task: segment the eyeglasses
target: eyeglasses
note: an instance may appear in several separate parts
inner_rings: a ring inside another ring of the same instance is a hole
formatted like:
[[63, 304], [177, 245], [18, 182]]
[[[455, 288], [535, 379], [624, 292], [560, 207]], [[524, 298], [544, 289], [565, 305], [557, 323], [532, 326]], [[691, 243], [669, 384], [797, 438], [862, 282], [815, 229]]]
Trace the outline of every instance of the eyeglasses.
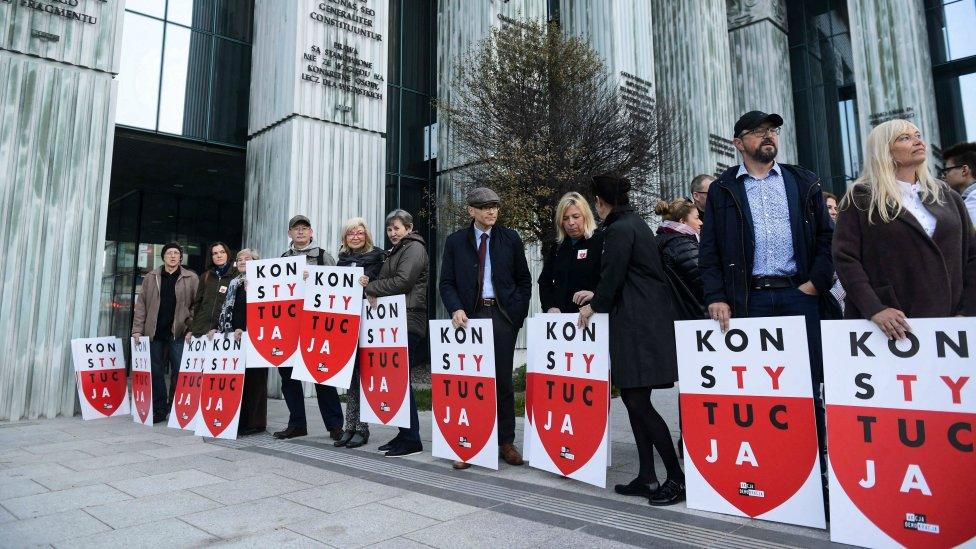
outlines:
[[947, 175], [946, 174], [952, 170], [958, 169], [963, 167], [967, 165], [966, 164], [962, 164], [957, 166], [946, 167], [940, 170], [940, 177], [943, 178]]
[[361, 237], [366, 235], [365, 231], [359, 230], [357, 231], [350, 231], [346, 233], [347, 238], [348, 237]]
[[746, 135], [758, 138], [763, 138], [769, 135], [778, 135], [782, 132], [780, 127], [774, 127], [772, 128], [760, 128], [748, 131], [743, 132], [740, 136], [746, 136]]

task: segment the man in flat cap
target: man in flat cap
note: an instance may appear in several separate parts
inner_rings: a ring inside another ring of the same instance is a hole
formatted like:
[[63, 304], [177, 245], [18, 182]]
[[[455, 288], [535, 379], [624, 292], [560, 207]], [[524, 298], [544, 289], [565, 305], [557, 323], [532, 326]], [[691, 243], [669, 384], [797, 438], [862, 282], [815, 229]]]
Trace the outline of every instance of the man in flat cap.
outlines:
[[[469, 318], [491, 319], [493, 325], [497, 396], [498, 438], [500, 457], [510, 465], [523, 465], [522, 457], [514, 445], [515, 432], [514, 391], [512, 376], [514, 352], [517, 335], [528, 313], [532, 283], [523, 243], [517, 232], [497, 224], [500, 202], [498, 195], [490, 188], [478, 187], [467, 193], [467, 210], [473, 221], [469, 227], [454, 232], [445, 240], [439, 285], [441, 298], [446, 309], [451, 313], [454, 327], [464, 325]], [[467, 469], [470, 465], [463, 462], [454, 462], [455, 469]]]
[[816, 174], [798, 166], [777, 163], [778, 137], [784, 121], [778, 114], [751, 111], [741, 116], [734, 126], [733, 144], [742, 155], [743, 164], [729, 168], [710, 186], [705, 205], [705, 219], [700, 238], [699, 267], [709, 314], [725, 333], [731, 317], [804, 316], [806, 324], [818, 430], [822, 444], [824, 435], [822, 391], [823, 376], [820, 330], [821, 306], [826, 319], [837, 314], [836, 302], [829, 299], [833, 278], [831, 243], [833, 230], [828, 214], [820, 181]]

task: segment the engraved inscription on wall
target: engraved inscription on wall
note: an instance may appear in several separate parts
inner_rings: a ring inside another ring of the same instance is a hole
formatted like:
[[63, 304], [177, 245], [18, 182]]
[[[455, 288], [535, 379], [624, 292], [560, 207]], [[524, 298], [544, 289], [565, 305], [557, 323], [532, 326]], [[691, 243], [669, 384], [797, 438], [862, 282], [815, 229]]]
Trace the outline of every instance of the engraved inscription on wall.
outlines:
[[[368, 58], [370, 51], [377, 51], [377, 48], [359, 46], [365, 42], [359, 39], [364, 37], [366, 46], [383, 41], [383, 33], [374, 26], [376, 11], [369, 6], [380, 0], [324, 0], [316, 4], [316, 9], [308, 14], [311, 20], [339, 29], [342, 42], [337, 40], [330, 44], [311, 44], [303, 54], [300, 78], [303, 82], [336, 89], [369, 99], [382, 99], [385, 83], [384, 75], [374, 65], [374, 60]], [[351, 110], [348, 106], [336, 107], [341, 110]]]

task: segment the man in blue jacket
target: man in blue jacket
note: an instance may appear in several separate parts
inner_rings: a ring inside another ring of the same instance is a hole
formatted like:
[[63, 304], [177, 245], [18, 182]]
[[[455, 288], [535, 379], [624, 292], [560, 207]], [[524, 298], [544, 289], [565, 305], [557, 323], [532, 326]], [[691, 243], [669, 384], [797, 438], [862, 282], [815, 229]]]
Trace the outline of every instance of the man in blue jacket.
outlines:
[[705, 222], [701, 232], [699, 267], [710, 317], [719, 322], [722, 332], [727, 330], [730, 317], [805, 316], [814, 393], [817, 406], [818, 431], [823, 442], [823, 414], [821, 390], [823, 375], [820, 330], [820, 295], [829, 293], [833, 280], [831, 249], [832, 231], [819, 178], [813, 173], [798, 166], [778, 164], [775, 160], [782, 118], [776, 114], [752, 111], [741, 116], [734, 126], [733, 144], [743, 157], [743, 164], [729, 168], [710, 186], [705, 207]]
[[[467, 195], [467, 210], [473, 221], [469, 227], [454, 232], [445, 240], [439, 286], [441, 298], [446, 309], [451, 313], [454, 327], [464, 325], [469, 318], [491, 319], [493, 327], [497, 396], [498, 437], [500, 457], [512, 465], [523, 465], [522, 457], [514, 445], [515, 427], [513, 372], [513, 359], [517, 335], [528, 313], [532, 282], [528, 267], [523, 243], [517, 232], [497, 224], [500, 202], [498, 195], [490, 189], [482, 187], [471, 190]], [[471, 465], [455, 461], [455, 469], [466, 469]]]

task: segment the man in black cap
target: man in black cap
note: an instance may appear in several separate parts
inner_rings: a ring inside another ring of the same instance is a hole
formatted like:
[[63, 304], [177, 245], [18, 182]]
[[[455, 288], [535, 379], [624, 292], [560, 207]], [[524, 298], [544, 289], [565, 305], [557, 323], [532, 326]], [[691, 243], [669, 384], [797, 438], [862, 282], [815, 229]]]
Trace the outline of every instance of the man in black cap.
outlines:
[[741, 116], [734, 126], [733, 144], [743, 157], [743, 164], [729, 168], [710, 186], [705, 207], [706, 220], [701, 235], [699, 266], [710, 317], [719, 323], [723, 332], [727, 331], [730, 317], [805, 316], [820, 440], [824, 441], [822, 392], [823, 375], [820, 330], [820, 295], [828, 294], [833, 282], [831, 250], [832, 229], [818, 176], [802, 167], [777, 163], [778, 139], [783, 120], [779, 115], [752, 111]]
[[[466, 324], [468, 318], [491, 319], [493, 325], [497, 397], [498, 437], [500, 457], [512, 465], [523, 465], [522, 456], [514, 445], [515, 427], [513, 372], [514, 351], [517, 335], [528, 313], [532, 282], [527, 263], [523, 242], [517, 232], [497, 224], [500, 200], [497, 194], [489, 188], [479, 187], [467, 193], [468, 212], [474, 222], [468, 227], [454, 232], [445, 240], [439, 286], [441, 298], [456, 327]], [[463, 462], [454, 462], [455, 469], [467, 469], [470, 465]]]
[[[292, 367], [278, 367], [278, 372], [281, 377], [282, 393], [289, 411], [289, 420], [286, 429], [273, 433], [274, 438], [287, 439], [307, 435], [307, 422], [304, 401], [304, 393], [301, 381], [292, 379]], [[289, 220], [288, 233], [291, 240], [291, 246], [281, 257], [305, 255], [309, 265], [333, 266], [337, 263], [331, 255], [312, 243], [314, 234], [309, 219], [303, 215], [296, 215]], [[320, 413], [332, 440], [338, 440], [343, 431], [343, 414], [338, 394], [335, 387], [318, 384], [314, 384]]]

